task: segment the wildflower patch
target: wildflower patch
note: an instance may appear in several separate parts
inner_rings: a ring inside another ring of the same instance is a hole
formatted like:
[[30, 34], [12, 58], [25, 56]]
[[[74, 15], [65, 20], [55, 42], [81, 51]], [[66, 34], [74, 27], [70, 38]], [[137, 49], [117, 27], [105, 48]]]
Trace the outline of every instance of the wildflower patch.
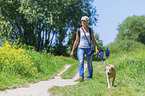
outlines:
[[34, 64], [31, 60], [31, 56], [28, 56], [28, 54], [26, 54], [24, 49], [20, 48], [17, 48], [15, 45], [11, 45], [13, 44], [7, 41], [5, 41], [5, 44], [1, 47], [0, 48], [0, 67], [1, 71], [3, 71], [11, 73], [15, 73], [23, 75], [28, 75], [26, 74], [33, 75], [34, 72], [38, 70], [37, 69], [34, 65]]

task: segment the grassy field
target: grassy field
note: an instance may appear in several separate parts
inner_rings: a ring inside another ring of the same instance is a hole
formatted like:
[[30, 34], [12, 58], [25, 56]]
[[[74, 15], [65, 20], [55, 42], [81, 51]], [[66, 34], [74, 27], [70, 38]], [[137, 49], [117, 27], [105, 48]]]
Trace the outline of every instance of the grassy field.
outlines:
[[[107, 82], [105, 73], [105, 69], [106, 65], [103, 62], [99, 61], [100, 62], [93, 61], [94, 70], [94, 74], [93, 79], [89, 80], [86, 80], [86, 74], [85, 77], [85, 81], [81, 83], [72, 86], [58, 87], [53, 87], [50, 91], [52, 96], [125, 96], [123, 95], [130, 96], [144, 96], [145, 94], [145, 76], [144, 78], [145, 72], [144, 74], [145, 68], [144, 69], [145, 61], [145, 50], [135, 50], [137, 51], [127, 52], [123, 52], [123, 51], [117, 54], [113, 54], [105, 61], [106, 63], [115, 65], [117, 72], [117, 74], [115, 82], [115, 87], [113, 87], [109, 89], [107, 86]], [[45, 52], [41, 53], [30, 50], [25, 50], [22, 45], [22, 47], [18, 47], [9, 42], [6, 42], [0, 49], [0, 90], [2, 90], [14, 88], [18, 87], [27, 86], [31, 83], [37, 82], [41, 80], [47, 80], [52, 78], [63, 69], [65, 65], [70, 64], [72, 65], [68, 70], [61, 75], [63, 79], [64, 78], [70, 79], [73, 78], [78, 71], [78, 61], [71, 58], [60, 56], [54, 56]], [[97, 67], [100, 66], [102, 67]]]
[[[52, 96], [145, 96], [145, 76], [144, 78], [145, 72], [144, 74], [145, 68], [144, 69], [145, 62], [145, 58], [144, 60], [145, 54], [145, 50], [135, 50], [137, 51], [129, 52], [123, 52], [123, 51], [117, 54], [111, 55], [111, 57], [105, 61], [106, 63], [115, 65], [117, 73], [116, 79], [115, 82], [115, 87], [109, 88], [107, 86], [107, 81], [105, 73], [105, 69], [106, 65], [102, 62], [101, 61], [99, 62], [93, 61], [94, 71], [94, 75], [92, 80], [86, 80], [83, 82], [76, 85], [71, 86], [59, 87], [54, 87], [51, 89], [50, 90]], [[70, 75], [69, 70], [65, 73], [62, 75]], [[68, 78], [72, 78], [74, 76], [72, 75]], [[74, 67], [74, 68], [75, 71], [77, 67]], [[73, 69], [73, 68], [71, 69], [72, 71]], [[97, 66], [102, 66], [100, 67]], [[132, 62], [133, 61], [135, 62]], [[85, 77], [86, 79], [86, 76]]]
[[54, 56], [45, 52], [41, 53], [30, 50], [26, 50], [22, 47], [24, 46], [19, 47], [16, 45], [9, 42], [5, 41], [5, 44], [1, 47], [0, 48], [0, 90], [2, 90], [14, 88], [18, 87], [27, 86], [31, 83], [37, 82], [41, 80], [47, 80], [52, 78], [63, 69], [65, 65], [70, 64], [75, 64], [79, 61], [77, 61], [71, 58], [60, 56]]

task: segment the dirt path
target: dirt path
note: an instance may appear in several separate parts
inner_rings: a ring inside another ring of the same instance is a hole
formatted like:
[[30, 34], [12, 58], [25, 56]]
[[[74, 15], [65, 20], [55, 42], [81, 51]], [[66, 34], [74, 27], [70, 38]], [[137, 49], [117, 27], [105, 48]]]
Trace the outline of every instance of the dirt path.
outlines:
[[[62, 71], [58, 74], [57, 75], [54, 79], [50, 79], [49, 81], [41, 81], [37, 83], [31, 84], [30, 83], [29, 87], [18, 88], [9, 90], [1, 91], [0, 92], [0, 96], [49, 96], [50, 94], [49, 92], [48, 94], [48, 89], [52, 88], [54, 86], [60, 86], [73, 85], [79, 83], [77, 82], [73, 82], [79, 78], [79, 74], [77, 73], [75, 77], [72, 79], [61, 79], [61, 76], [60, 75], [68, 69], [71, 65], [66, 65], [64, 70]], [[85, 64], [85, 69], [86, 71], [87, 64]]]

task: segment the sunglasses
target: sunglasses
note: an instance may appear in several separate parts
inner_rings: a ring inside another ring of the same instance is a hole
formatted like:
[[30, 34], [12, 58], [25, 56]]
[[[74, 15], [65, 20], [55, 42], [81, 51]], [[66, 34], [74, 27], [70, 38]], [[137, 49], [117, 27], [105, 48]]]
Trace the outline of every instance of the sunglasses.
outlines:
[[82, 20], [80, 21], [86, 22], [86, 20]]

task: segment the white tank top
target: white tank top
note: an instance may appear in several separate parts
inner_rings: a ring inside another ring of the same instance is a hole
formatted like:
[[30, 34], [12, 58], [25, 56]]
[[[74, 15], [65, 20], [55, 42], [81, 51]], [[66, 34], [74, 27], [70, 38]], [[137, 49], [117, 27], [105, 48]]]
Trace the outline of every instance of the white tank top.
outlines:
[[[83, 30], [80, 28], [80, 38], [78, 39], [80, 39], [78, 48], [88, 48], [92, 48], [92, 43], [91, 42], [89, 29], [87, 33], [84, 34]], [[91, 47], [89, 46], [88, 42], [89, 40], [89, 42], [91, 45]], [[88, 38], [88, 41], [87, 41], [86, 37]], [[86, 36], [85, 35], [86, 34]]]

